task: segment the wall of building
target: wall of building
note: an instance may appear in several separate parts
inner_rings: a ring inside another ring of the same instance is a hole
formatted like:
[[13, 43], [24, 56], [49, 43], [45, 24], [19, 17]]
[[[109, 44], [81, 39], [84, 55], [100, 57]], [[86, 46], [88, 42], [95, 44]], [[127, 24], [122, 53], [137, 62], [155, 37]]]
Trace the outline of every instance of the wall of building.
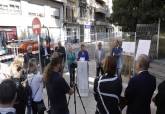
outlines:
[[[2, 0], [0, 3], [1, 5], [5, 5], [7, 6], [6, 10], [4, 10], [0, 9], [0, 17], [2, 17], [4, 18], [1, 18], [0, 25], [1, 27], [10, 26], [16, 26], [17, 30], [17, 34], [18, 38], [22, 39], [23, 38], [33, 38], [34, 36], [32, 32], [32, 20], [36, 17], [38, 17], [40, 19], [42, 27], [42, 31], [41, 36], [45, 37], [47, 34], [48, 33], [47, 28], [48, 28], [50, 33], [50, 37], [56, 41], [60, 39], [62, 35], [61, 35], [63, 32], [62, 26], [63, 26], [63, 4], [61, 3], [56, 2], [47, 0], [23, 0], [19, 2], [15, 2], [8, 0]], [[11, 4], [14, 4], [19, 6], [19, 10], [16, 12], [13, 7], [13, 9], [10, 8]]]
[[[4, 7], [8, 10], [2, 10], [1, 5], [0, 7], [0, 17], [3, 17], [0, 22], [0, 26], [2, 27], [9, 26], [15, 26], [17, 29], [17, 35], [19, 39], [28, 38], [33, 38], [34, 36], [32, 30], [32, 21], [34, 17], [38, 17], [40, 19], [42, 27], [42, 31], [41, 36], [45, 38], [48, 34], [48, 30], [49, 30], [50, 36], [55, 42], [59, 40], [63, 40], [61, 41], [67, 40], [68, 37], [73, 36], [72, 38], [76, 38], [76, 39], [80, 40], [80, 38], [84, 38], [80, 41], [91, 41], [91, 39], [97, 39], [94, 37], [98, 36], [102, 38], [103, 37], [108, 37], [109, 32], [111, 27], [110, 23], [105, 18], [109, 17], [112, 10], [112, 0], [102, 0], [105, 4], [104, 6], [98, 5], [96, 4], [96, 0], [20, 0], [20, 2], [15, 2], [8, 0], [0, 0], [0, 4], [7, 4], [8, 8]], [[105, 16], [104, 20], [101, 20], [102, 16], [97, 18], [99, 19], [97, 21], [95, 16], [96, 10], [97, 8], [99, 13], [101, 13], [105, 15]], [[86, 4], [81, 5], [81, 1], [85, 2]], [[10, 4], [15, 4], [15, 6], [14, 7]], [[82, 8], [84, 12], [82, 14]], [[109, 10], [106, 9], [108, 8]], [[83, 26], [83, 31], [82, 29]], [[116, 28], [115, 31], [116, 33]]]

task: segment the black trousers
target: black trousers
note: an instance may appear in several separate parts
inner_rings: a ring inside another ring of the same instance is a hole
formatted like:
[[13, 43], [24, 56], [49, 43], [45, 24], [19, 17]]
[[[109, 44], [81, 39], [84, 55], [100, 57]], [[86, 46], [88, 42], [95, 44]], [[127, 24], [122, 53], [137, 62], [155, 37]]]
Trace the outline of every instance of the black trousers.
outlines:
[[[34, 102], [33, 100], [32, 105], [32, 110], [33, 114], [40, 114], [44, 114], [44, 112], [41, 112], [39, 113], [37, 107], [37, 103], [40, 103], [38, 102]], [[42, 101], [44, 100], [40, 101], [40, 102], [44, 102]]]
[[16, 114], [25, 114], [26, 104], [22, 102], [19, 103], [14, 105], [14, 107], [16, 110]]
[[102, 66], [101, 65], [97, 67], [96, 72], [96, 76], [100, 76], [100, 71], [102, 76], [104, 73]]

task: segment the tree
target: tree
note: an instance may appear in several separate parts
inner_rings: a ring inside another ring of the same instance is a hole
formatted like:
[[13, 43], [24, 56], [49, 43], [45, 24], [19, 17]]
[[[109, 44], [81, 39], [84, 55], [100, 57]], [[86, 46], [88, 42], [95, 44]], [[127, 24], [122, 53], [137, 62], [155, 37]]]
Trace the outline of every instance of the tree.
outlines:
[[165, 19], [165, 2], [164, 2], [165, 0], [113, 0], [113, 12], [111, 16], [111, 21], [116, 25], [122, 26], [124, 32], [125, 31], [130, 31], [128, 32], [136, 31], [136, 24], [143, 24], [158, 23], [158, 21], [160, 18], [163, 22]]

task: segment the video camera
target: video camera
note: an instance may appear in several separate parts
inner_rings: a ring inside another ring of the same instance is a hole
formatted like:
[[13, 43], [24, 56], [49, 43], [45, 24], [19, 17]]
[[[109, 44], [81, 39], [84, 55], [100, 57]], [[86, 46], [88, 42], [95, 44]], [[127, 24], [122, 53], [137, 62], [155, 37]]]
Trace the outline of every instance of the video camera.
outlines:
[[70, 64], [70, 68], [73, 69], [77, 68], [77, 63], [75, 62]]
[[75, 62], [73, 63], [71, 63], [70, 66], [70, 85], [72, 88], [75, 83], [75, 70], [77, 67], [77, 63]]

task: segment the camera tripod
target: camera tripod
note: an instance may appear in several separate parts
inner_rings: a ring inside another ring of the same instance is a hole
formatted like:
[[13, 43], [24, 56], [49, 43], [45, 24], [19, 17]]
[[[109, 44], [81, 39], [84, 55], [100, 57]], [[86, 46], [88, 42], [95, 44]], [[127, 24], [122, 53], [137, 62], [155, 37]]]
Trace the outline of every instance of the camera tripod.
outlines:
[[[70, 75], [70, 85], [73, 89], [74, 91], [73, 95], [74, 93], [74, 102], [75, 114], [77, 114], [77, 109], [76, 102], [77, 104], [76, 99], [76, 90], [78, 95], [78, 96], [81, 102], [81, 104], [85, 113], [86, 114], [87, 114], [86, 110], [81, 97], [79, 91], [79, 90], [76, 83], [75, 82], [75, 69], [74, 67], [71, 71], [72, 73]], [[71, 96], [70, 94], [68, 100], [68, 106], [70, 101]]]

